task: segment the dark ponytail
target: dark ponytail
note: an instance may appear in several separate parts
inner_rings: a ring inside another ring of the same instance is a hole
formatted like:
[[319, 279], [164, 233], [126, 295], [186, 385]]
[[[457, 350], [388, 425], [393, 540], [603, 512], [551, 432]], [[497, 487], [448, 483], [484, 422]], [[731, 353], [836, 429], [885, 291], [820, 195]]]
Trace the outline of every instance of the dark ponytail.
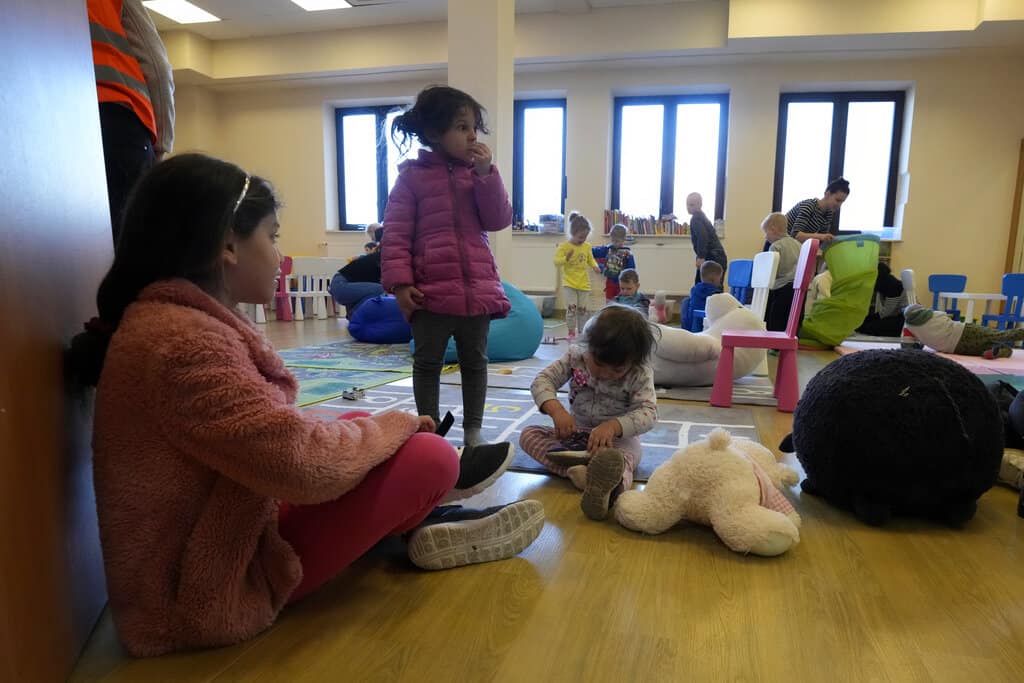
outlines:
[[279, 203], [270, 184], [262, 178], [249, 176], [236, 165], [200, 154], [183, 154], [157, 164], [140, 179], [129, 196], [113, 264], [101, 283], [97, 295], [98, 317], [85, 324], [86, 331], [73, 339], [68, 361], [69, 369], [82, 384], [94, 385], [98, 380], [108, 344], [126, 309], [149, 284], [165, 279], [184, 278], [209, 291], [218, 285], [222, 276], [219, 257], [229, 230], [243, 239], [252, 234], [261, 220], [278, 208]]
[[401, 154], [405, 154], [411, 146], [411, 138], [418, 140], [421, 145], [433, 147], [444, 133], [449, 129], [461, 111], [468, 110], [473, 116], [476, 130], [484, 133], [488, 133], [483, 117], [484, 109], [473, 97], [462, 91], [446, 86], [429, 86], [419, 93], [413, 106], [395, 118], [392, 124], [390, 133], [392, 140]]

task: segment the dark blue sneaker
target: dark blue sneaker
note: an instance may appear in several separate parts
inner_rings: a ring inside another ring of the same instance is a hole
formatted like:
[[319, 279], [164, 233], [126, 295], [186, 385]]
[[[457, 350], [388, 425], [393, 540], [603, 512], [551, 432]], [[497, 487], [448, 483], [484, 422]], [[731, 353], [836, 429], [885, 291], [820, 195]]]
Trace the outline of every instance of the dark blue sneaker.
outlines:
[[577, 431], [547, 451], [546, 456], [552, 463], [568, 467], [589, 463], [592, 457], [587, 448], [590, 435], [589, 431]]
[[475, 446], [466, 446], [460, 449], [460, 470], [459, 477], [454, 487], [445, 498], [444, 502], [458, 501], [472, 496], [484, 490], [493, 484], [507, 469], [514, 457], [515, 446], [507, 441], [495, 444], [482, 444]]

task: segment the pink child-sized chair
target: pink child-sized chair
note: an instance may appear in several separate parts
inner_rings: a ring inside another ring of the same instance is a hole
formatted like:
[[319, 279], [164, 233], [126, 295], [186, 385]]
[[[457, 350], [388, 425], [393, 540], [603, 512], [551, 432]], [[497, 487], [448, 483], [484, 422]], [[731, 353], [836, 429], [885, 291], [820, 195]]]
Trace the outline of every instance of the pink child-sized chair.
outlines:
[[798, 372], [797, 368], [798, 330], [807, 287], [814, 274], [819, 242], [815, 239], [808, 239], [802, 244], [794, 279], [794, 293], [786, 331], [743, 330], [723, 331], [721, 339], [722, 348], [710, 401], [711, 405], [719, 407], [731, 407], [732, 399], [734, 352], [736, 348], [750, 348], [777, 349], [779, 354], [774, 392], [778, 405], [778, 410], [782, 412], [794, 412], [799, 396]]

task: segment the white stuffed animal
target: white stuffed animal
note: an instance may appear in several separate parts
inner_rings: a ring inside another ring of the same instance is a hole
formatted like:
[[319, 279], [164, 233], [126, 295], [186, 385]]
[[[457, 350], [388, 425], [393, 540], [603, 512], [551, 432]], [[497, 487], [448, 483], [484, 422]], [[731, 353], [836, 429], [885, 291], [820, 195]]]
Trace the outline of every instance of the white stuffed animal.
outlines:
[[[696, 334], [679, 328], [659, 325], [661, 334], [652, 356], [652, 364], [655, 384], [659, 386], [675, 387], [680, 386], [713, 386], [721, 349], [721, 333], [726, 330], [764, 330], [764, 322], [729, 293], [714, 294], [707, 299], [705, 311], [708, 329]], [[733, 378], [737, 379], [753, 372], [765, 358], [765, 349], [737, 348], [735, 352]]]
[[762, 445], [746, 439], [733, 439], [725, 429], [715, 428], [707, 439], [695, 442], [680, 450], [653, 472], [644, 490], [632, 490], [622, 493], [615, 502], [614, 513], [619, 523], [626, 528], [651, 534], [662, 533], [683, 520], [711, 526], [722, 541], [733, 551], [768, 556], [780, 555], [799, 542], [800, 517], [778, 487], [795, 485], [800, 479], [795, 471], [776, 461], [772, 453]]

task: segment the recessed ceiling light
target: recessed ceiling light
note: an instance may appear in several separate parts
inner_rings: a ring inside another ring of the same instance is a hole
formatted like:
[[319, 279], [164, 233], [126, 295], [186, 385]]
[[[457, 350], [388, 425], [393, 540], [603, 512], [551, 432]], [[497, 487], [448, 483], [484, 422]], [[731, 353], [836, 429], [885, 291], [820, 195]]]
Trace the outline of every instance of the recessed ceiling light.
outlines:
[[218, 17], [185, 0], [144, 0], [142, 4], [148, 9], [160, 14], [178, 23], [185, 24], [221, 21]]
[[344, 0], [290, 0], [295, 4], [301, 7], [307, 11], [316, 11], [334, 9], [343, 9], [353, 7], [350, 3]]

